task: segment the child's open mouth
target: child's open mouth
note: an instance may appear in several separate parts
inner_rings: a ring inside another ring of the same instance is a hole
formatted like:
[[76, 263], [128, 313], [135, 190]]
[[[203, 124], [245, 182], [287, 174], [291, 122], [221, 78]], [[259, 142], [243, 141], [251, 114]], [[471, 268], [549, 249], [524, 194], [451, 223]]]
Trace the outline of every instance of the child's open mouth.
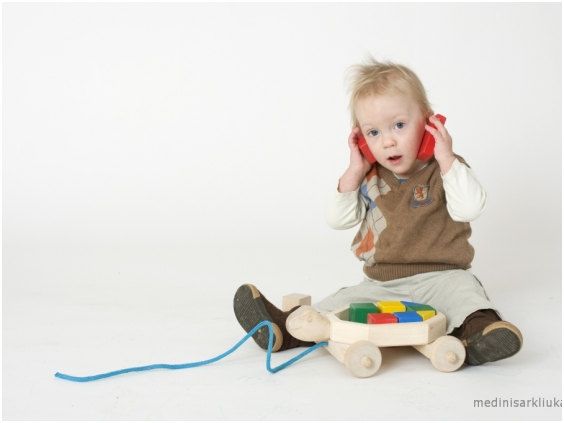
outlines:
[[400, 161], [402, 157], [401, 155], [398, 155], [394, 156], [390, 156], [387, 161], [393, 164], [398, 164]]

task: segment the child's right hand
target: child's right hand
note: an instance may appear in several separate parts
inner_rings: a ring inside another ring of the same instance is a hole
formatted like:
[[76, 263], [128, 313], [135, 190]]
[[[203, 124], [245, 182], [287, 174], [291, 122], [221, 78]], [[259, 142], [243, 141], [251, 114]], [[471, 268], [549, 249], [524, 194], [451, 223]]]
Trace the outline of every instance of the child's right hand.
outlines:
[[349, 170], [360, 175], [365, 176], [368, 171], [372, 168], [372, 164], [366, 159], [360, 150], [358, 146], [358, 135], [360, 134], [360, 130], [358, 127], [354, 127], [351, 131], [348, 139], [348, 143], [350, 150], [350, 157]]

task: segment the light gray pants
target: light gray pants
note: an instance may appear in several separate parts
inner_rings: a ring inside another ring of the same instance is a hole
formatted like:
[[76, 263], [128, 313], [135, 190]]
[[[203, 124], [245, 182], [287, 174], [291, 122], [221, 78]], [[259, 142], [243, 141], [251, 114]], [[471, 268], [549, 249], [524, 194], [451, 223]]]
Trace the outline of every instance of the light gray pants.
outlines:
[[480, 281], [468, 270], [455, 269], [443, 271], [427, 272], [408, 277], [382, 282], [367, 277], [358, 285], [342, 288], [332, 295], [313, 305], [318, 311], [327, 312], [335, 310], [356, 302], [374, 302], [378, 300], [402, 300], [430, 305], [447, 317], [447, 335], [461, 325], [467, 316], [478, 309], [493, 309], [501, 316], [499, 312], [490, 301]]

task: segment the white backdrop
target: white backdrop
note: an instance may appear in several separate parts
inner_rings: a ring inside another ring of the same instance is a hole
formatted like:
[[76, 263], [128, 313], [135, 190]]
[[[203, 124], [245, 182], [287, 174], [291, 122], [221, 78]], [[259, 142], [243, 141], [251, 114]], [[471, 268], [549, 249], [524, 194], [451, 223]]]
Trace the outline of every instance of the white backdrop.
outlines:
[[[474, 409], [471, 399], [483, 399], [485, 383], [490, 397], [561, 396], [561, 4], [383, 4], [177, 4], [7, 4], [3, 6], [3, 418], [142, 419], [352, 419], [375, 418], [364, 399], [367, 388], [403, 380], [397, 394], [378, 404], [381, 418], [437, 418], [464, 415], [473, 418], [557, 418], [560, 409]], [[80, 386], [53, 379], [53, 371], [88, 374], [146, 363], [195, 361], [222, 353], [244, 334], [232, 314], [231, 297], [239, 284], [251, 280], [276, 304], [284, 294], [296, 291], [312, 294], [315, 301], [362, 278], [361, 265], [348, 249], [356, 230], [334, 231], [324, 221], [325, 202], [348, 163], [348, 118], [345, 69], [370, 55], [410, 66], [421, 78], [435, 111], [445, 115], [455, 151], [466, 159], [488, 191], [487, 211], [473, 223], [474, 271], [505, 318], [522, 327], [526, 346], [515, 358], [446, 375], [427, 369], [415, 352], [404, 359], [384, 358], [396, 363], [371, 382], [354, 380], [329, 356], [321, 353], [275, 376], [265, 373], [262, 353], [249, 343], [226, 363], [182, 372], [154, 372]], [[414, 409], [403, 401], [408, 377], [418, 371], [440, 391], [421, 395]], [[351, 394], [345, 397], [328, 387], [349, 384]], [[449, 406], [436, 404], [441, 394], [450, 395], [458, 386]], [[324, 389], [323, 404], [311, 392]], [[210, 397], [224, 398], [220, 405], [210, 406]], [[323, 368], [323, 382], [310, 375]]]

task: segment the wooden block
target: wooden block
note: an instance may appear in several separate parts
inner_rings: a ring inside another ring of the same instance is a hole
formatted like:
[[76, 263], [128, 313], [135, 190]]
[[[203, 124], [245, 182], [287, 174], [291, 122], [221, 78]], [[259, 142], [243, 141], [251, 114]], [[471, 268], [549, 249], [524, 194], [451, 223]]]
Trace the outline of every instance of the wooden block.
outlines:
[[379, 311], [374, 303], [352, 303], [349, 307], [349, 321], [354, 322], [363, 323], [367, 323], [367, 315], [370, 313], [378, 313]]
[[426, 304], [414, 303], [413, 302], [401, 301], [406, 307], [406, 311], [417, 311], [430, 310], [434, 310], [434, 308]]
[[393, 314], [398, 318], [398, 323], [420, 322], [424, 320], [423, 319], [421, 315], [414, 311], [408, 311], [404, 312], [397, 312]]
[[367, 323], [370, 324], [380, 324], [393, 323], [397, 323], [398, 321], [397, 317], [394, 314], [390, 313], [369, 313], [367, 316]]
[[422, 310], [416, 312], [421, 316], [423, 320], [426, 320], [436, 315], [436, 311], [434, 310]]
[[382, 313], [386, 313], [405, 312], [406, 310], [406, 306], [400, 301], [377, 301], [376, 305]]
[[297, 293], [289, 294], [283, 297], [282, 306], [282, 311], [288, 311], [297, 306], [306, 305], [311, 305], [311, 296], [303, 294]]

